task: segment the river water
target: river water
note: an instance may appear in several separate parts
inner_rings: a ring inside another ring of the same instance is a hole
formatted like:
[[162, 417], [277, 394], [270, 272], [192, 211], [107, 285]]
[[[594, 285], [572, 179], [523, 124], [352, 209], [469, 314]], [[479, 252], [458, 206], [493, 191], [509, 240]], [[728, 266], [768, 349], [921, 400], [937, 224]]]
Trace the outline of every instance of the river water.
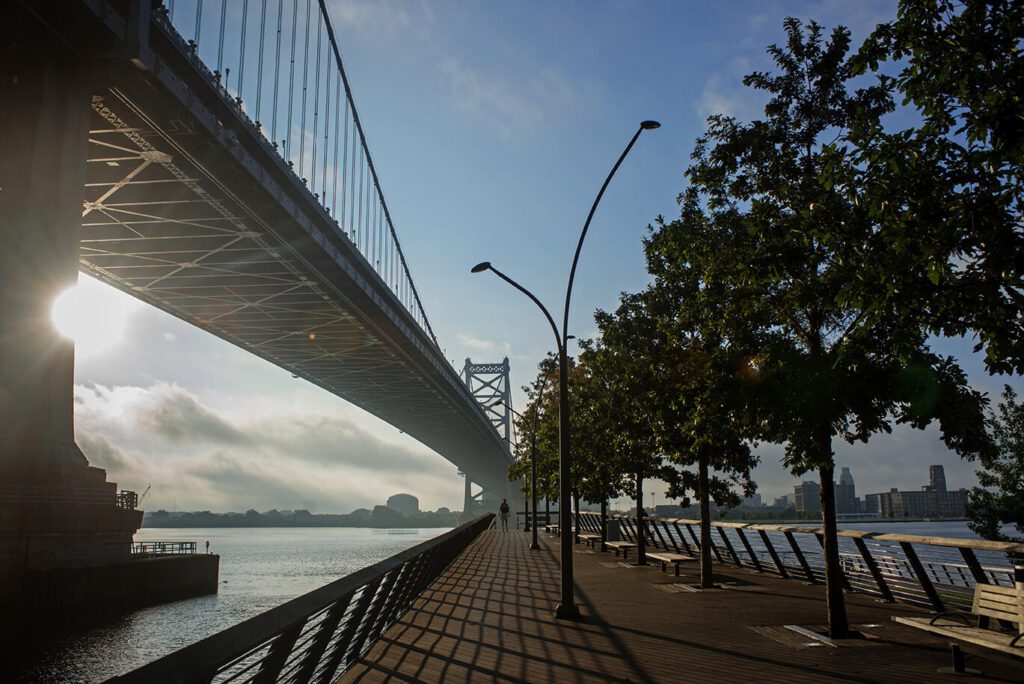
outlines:
[[220, 586], [217, 594], [150, 607], [88, 629], [69, 630], [66, 634], [36, 639], [36, 644], [15, 654], [0, 654], [0, 681], [65, 683], [101, 681], [136, 667], [435, 536], [447, 529], [389, 530], [354, 528], [252, 528], [206, 529], [144, 528], [135, 535], [135, 541], [198, 541], [200, 549], [208, 539], [211, 552], [220, 554]]
[[[445, 529], [387, 530], [352, 528], [273, 528], [183, 529], [140, 529], [135, 541], [197, 541], [201, 550], [206, 539], [211, 542], [211, 552], [220, 554], [220, 584], [218, 594], [146, 608], [92, 628], [70, 630], [59, 636], [50, 635], [0, 663], [0, 682], [98, 682], [136, 667], [439, 534]], [[872, 521], [841, 523], [840, 528], [947, 537], [977, 538], [962, 521], [884, 523]]]

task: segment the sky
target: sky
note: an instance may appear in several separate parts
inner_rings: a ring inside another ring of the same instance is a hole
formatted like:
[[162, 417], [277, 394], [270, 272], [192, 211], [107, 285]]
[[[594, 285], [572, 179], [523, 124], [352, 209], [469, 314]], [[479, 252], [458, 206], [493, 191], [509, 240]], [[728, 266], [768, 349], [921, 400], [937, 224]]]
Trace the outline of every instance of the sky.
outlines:
[[[532, 304], [489, 274], [470, 275], [471, 265], [489, 259], [559, 312], [575, 242], [597, 190], [641, 119], [657, 119], [663, 128], [643, 135], [607, 191], [591, 227], [574, 288], [569, 332], [583, 338], [595, 335], [594, 310], [614, 308], [620, 292], [640, 290], [647, 282], [640, 239], [657, 216], [675, 217], [689, 155], [708, 115], [719, 111], [748, 120], [759, 115], [763, 99], [741, 85], [745, 73], [770, 66], [764, 48], [783, 39], [782, 21], [787, 16], [850, 27], [855, 45], [879, 22], [894, 16], [896, 2], [887, 0], [735, 1], [720, 3], [670, 1], [485, 2], [330, 0], [331, 13], [358, 109], [390, 209], [427, 314], [446, 355], [456, 365], [510, 359], [515, 405], [524, 406], [522, 387], [534, 376], [538, 361], [554, 346], [546, 323]], [[124, 488], [150, 491], [143, 508], [185, 510], [308, 509], [318, 512], [343, 512], [380, 503], [398, 491], [417, 495], [423, 509], [462, 508], [462, 483], [453, 465], [384, 422], [272, 365], [83, 275], [83, 310], [102, 310], [123, 333], [111, 340], [80, 341], [76, 369], [76, 436], [85, 454]], [[935, 430], [900, 430], [862, 446], [836, 443], [836, 465], [850, 466], [860, 493], [917, 488], [926, 481], [929, 464], [944, 464], [950, 487], [974, 485], [973, 467], [943, 447]], [[791, 491], [796, 479], [780, 466], [781, 446], [761, 445], [755, 477], [766, 500]], [[958, 357], [975, 387], [996, 399], [1005, 378], [988, 377], [966, 340], [938, 340], [935, 349]], [[651, 483], [644, 502], [667, 503], [660, 485]]]

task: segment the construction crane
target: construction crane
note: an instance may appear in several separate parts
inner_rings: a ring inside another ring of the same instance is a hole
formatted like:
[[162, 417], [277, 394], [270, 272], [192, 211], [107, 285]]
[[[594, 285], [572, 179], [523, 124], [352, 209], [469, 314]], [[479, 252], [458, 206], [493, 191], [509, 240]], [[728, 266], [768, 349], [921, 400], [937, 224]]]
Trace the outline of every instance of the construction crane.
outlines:
[[147, 486], [142, 494], [139, 498], [138, 504], [139, 502], [140, 506], [141, 504], [146, 497], [150, 491], [151, 487], [151, 483], [148, 483]]

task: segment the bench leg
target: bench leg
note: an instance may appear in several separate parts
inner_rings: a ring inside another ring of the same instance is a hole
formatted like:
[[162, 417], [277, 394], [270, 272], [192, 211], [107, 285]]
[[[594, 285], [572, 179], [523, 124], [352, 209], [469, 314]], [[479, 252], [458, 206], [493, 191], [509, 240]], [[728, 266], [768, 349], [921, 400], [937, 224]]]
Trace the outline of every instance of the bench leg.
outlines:
[[667, 572], [667, 565], [665, 561], [662, 561], [661, 564], [661, 571], [663, 572]]
[[675, 576], [678, 577], [680, 576], [680, 566], [681, 564], [677, 561], [675, 564]]

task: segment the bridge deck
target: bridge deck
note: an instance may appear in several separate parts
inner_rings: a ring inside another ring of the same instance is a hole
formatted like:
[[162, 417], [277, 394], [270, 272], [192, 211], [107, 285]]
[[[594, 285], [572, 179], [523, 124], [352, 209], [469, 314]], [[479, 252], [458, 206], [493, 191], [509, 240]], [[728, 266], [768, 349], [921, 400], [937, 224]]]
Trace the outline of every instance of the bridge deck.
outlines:
[[[586, 621], [577, 624], [555, 621], [551, 614], [558, 597], [557, 542], [543, 538], [541, 551], [528, 551], [529, 536], [519, 531], [488, 531], [465, 552], [342, 678], [339, 682], [450, 682], [475, 681], [588, 682], [770, 681], [831, 682], [936, 681], [936, 669], [949, 664], [947, 641], [890, 622], [891, 615], [922, 615], [921, 611], [903, 604], [885, 605], [863, 595], [848, 595], [850, 617], [870, 638], [837, 647], [804, 645], [812, 640], [784, 627], [789, 623], [811, 628], [823, 622], [823, 588], [717, 565], [718, 581], [738, 583], [729, 588], [700, 593], [669, 591], [674, 583], [694, 583], [696, 568], [684, 566], [682, 578], [658, 572], [657, 568], [612, 566], [613, 556], [576, 547], [577, 596]], [[989, 681], [1021, 681], [1024, 666], [1020, 660], [965, 645], [969, 666], [984, 671]]]

